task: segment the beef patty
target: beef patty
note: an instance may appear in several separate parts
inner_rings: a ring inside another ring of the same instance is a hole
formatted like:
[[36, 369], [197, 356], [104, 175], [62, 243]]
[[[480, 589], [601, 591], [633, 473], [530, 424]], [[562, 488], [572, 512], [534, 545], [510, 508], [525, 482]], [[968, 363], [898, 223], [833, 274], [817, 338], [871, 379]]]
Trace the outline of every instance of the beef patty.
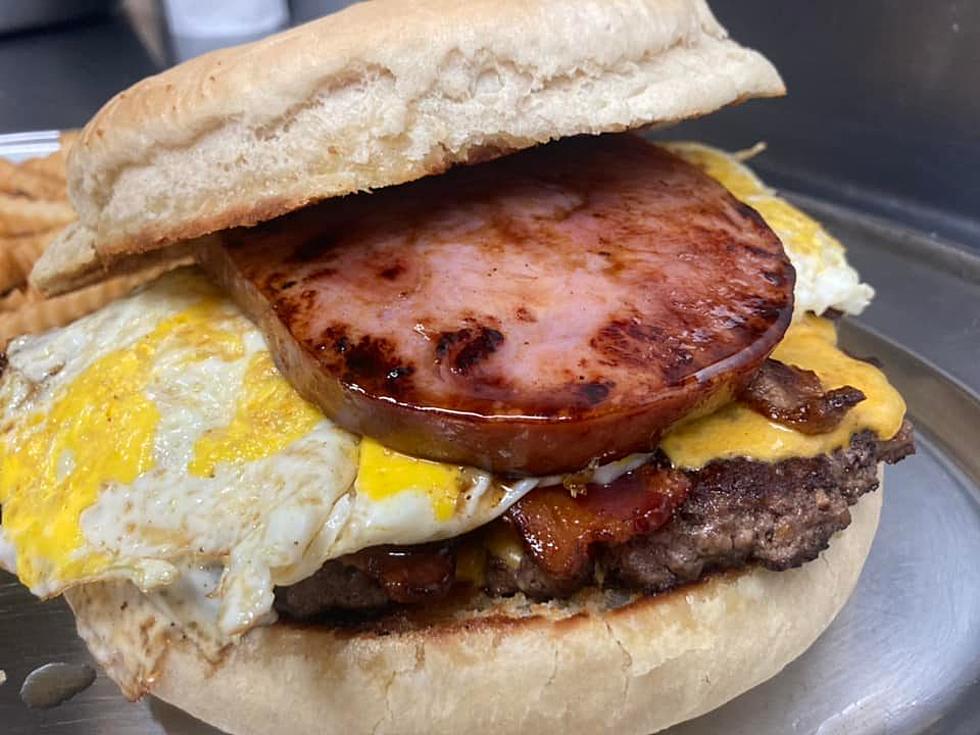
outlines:
[[[506, 596], [521, 592], [536, 600], [566, 597], [588, 584], [656, 594], [696, 580], [711, 572], [738, 568], [752, 564], [779, 571], [803, 565], [828, 547], [831, 536], [850, 525], [849, 506], [878, 487], [876, 468], [879, 462], [895, 463], [914, 451], [911, 425], [906, 422], [896, 436], [884, 442], [869, 432], [856, 433], [848, 446], [829, 454], [768, 464], [741, 459], [718, 461], [688, 473], [692, 488], [669, 522], [653, 532], [620, 544], [597, 544], [588, 565], [574, 579], [549, 575], [526, 553], [517, 560], [487, 553], [484, 588], [489, 595]], [[425, 602], [445, 595], [455, 585], [454, 550], [469, 542], [465, 538], [442, 544], [379, 550], [398, 560], [398, 584], [393, 584], [367, 556], [377, 557], [377, 548], [327, 562], [317, 573], [295, 585], [276, 589], [276, 609], [287, 617], [304, 618], [338, 612], [377, 611], [393, 604]], [[412, 567], [426, 578], [406, 588], [405, 580], [413, 577]]]

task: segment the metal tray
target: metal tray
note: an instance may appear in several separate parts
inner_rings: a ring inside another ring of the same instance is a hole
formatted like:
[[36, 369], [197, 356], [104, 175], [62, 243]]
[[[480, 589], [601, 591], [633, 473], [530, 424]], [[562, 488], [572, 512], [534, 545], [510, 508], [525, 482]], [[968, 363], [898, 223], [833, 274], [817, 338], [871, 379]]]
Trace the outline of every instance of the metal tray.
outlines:
[[[850, 258], [879, 294], [862, 318], [845, 323], [841, 340], [852, 353], [882, 358], [893, 382], [904, 394], [917, 429], [918, 453], [887, 472], [886, 499], [879, 532], [856, 592], [836, 621], [812, 648], [777, 677], [710, 714], [672, 729], [671, 735], [802, 733], [862, 735], [925, 733], [974, 735], [980, 731], [980, 394], [980, 258], [956, 246], [813, 199], [795, 197], [849, 246]], [[128, 704], [102, 673], [91, 688], [53, 710], [29, 710], [19, 701], [18, 690], [27, 673], [51, 661], [92, 662], [74, 631], [73, 619], [62, 601], [38, 603], [8, 575], [0, 574], [0, 664], [9, 678], [0, 688], [0, 730], [4, 733], [213, 735], [218, 732], [154, 698]], [[16, 137], [0, 136], [0, 154], [12, 158], [45, 153], [57, 146], [54, 134], [27, 134]]]

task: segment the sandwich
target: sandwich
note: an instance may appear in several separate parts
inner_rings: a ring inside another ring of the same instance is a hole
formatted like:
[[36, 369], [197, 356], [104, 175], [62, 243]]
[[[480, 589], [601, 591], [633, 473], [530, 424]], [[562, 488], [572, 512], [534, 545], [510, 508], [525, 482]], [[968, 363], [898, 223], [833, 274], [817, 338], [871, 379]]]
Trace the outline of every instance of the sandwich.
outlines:
[[115, 97], [86, 125], [68, 160], [69, 191], [80, 219], [48, 248], [30, 275], [34, 286], [51, 295], [145, 268], [170, 269], [148, 285], [65, 327], [8, 344], [0, 384], [0, 562], [38, 597], [66, 596], [93, 657], [130, 699], [153, 694], [230, 733], [652, 732], [707, 712], [777, 673], [817, 640], [853, 591], [874, 536], [882, 500], [881, 467], [914, 451], [904, 402], [879, 367], [837, 347], [836, 320], [861, 311], [873, 296], [830, 233], [758, 179], [739, 156], [694, 142], [653, 143], [646, 132], [753, 98], [784, 94], [779, 74], [763, 56], [732, 41], [701, 0], [388, 0], [361, 4], [256, 43], [209, 54], [147, 79]]

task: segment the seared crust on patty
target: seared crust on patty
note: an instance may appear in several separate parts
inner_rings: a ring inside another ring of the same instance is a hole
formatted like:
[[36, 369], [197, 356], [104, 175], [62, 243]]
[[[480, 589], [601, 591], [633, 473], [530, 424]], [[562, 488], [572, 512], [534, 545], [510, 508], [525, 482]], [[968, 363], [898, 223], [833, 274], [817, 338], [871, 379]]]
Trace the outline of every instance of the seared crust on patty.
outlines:
[[[877, 463], [895, 463], [914, 451], [911, 425], [906, 421], [896, 436], [883, 442], [868, 430], [854, 435], [849, 445], [830, 454], [765, 463], [741, 459], [717, 461], [689, 474], [693, 488], [670, 522], [650, 534], [636, 537], [625, 544], [598, 545], [586, 570], [572, 578], [550, 576], [526, 553], [517, 565], [489, 554], [484, 591], [494, 598], [521, 593], [534, 600], [563, 599], [588, 586], [656, 594], [700, 579], [709, 573], [757, 565], [779, 572], [814, 560], [828, 545], [831, 537], [851, 524], [850, 508], [861, 496], [878, 488]], [[287, 617], [300, 619], [352, 611], [377, 612], [393, 604], [380, 579], [370, 576], [354, 555], [326, 563], [317, 574], [290, 587], [277, 589], [276, 609]], [[418, 601], [430, 601], [445, 595], [447, 586]]]
[[609, 584], [656, 593], [699, 578], [709, 571], [738, 568], [751, 563], [779, 572], [813, 560], [826, 549], [833, 534], [846, 528], [852, 522], [849, 509], [861, 496], [878, 488], [876, 466], [879, 461], [895, 462], [914, 451], [911, 426], [906, 422], [894, 438], [883, 442], [867, 431], [854, 435], [849, 446], [832, 453], [811, 458], [796, 458], [776, 463], [764, 463], [738, 459], [715, 462], [692, 474], [693, 489], [670, 523], [652, 534], [636, 538], [623, 545], [604, 549], [600, 562], [607, 572]]

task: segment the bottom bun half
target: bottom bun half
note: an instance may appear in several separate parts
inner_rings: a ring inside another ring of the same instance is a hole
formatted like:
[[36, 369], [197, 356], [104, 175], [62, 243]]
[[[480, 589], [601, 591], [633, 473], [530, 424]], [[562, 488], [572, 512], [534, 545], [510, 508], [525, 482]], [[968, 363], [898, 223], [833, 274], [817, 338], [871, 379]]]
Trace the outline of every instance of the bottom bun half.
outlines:
[[486, 602], [435, 620], [400, 619], [355, 629], [280, 624], [254, 629], [217, 661], [209, 661], [129, 583], [99, 583], [76, 588], [66, 595], [76, 615], [79, 632], [98, 661], [129, 697], [153, 694], [230, 733], [522, 733], [651, 733], [707, 712], [773, 676], [815, 642], [843, 606], [857, 582], [877, 527], [883, 493], [867, 494], [852, 510], [852, 523], [815, 562], [781, 573], [754, 568], [719, 576], [668, 594], [609, 603], [614, 598], [597, 592], [569, 603], [533, 604], [518, 598]]

